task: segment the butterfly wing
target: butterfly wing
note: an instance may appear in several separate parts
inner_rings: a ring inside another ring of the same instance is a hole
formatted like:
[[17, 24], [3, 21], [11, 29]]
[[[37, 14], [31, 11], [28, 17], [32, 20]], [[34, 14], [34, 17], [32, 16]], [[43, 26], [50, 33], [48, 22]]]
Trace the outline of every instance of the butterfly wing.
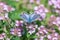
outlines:
[[31, 15], [31, 22], [35, 21], [40, 15], [39, 15], [35, 13]]
[[22, 19], [26, 22], [30, 21], [29, 20], [29, 15], [25, 13], [24, 13], [20, 15], [21, 19]]

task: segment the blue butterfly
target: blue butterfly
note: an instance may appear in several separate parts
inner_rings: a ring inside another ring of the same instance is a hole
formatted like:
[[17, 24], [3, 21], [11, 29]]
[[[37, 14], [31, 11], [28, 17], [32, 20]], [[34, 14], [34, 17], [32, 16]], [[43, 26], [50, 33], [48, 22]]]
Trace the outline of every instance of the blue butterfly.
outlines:
[[21, 14], [20, 16], [25, 22], [30, 23], [35, 21], [40, 15], [39, 15], [35, 13], [27, 15], [29, 14], [26, 13]]

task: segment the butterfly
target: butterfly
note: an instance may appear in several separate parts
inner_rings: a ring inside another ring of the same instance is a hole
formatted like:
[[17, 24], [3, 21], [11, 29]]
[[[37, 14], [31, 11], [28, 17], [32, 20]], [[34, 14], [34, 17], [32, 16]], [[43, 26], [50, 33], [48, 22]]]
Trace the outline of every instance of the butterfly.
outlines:
[[41, 15], [39, 15], [35, 13], [31, 14], [24, 13], [19, 16], [24, 20], [24, 21], [28, 23], [32, 23], [32, 22], [36, 21], [36, 19]]

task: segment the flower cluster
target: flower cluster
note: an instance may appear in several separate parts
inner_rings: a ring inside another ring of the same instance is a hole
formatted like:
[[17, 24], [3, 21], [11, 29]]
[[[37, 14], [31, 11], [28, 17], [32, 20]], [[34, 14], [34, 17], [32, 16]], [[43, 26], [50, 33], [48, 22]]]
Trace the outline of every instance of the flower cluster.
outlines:
[[48, 34], [48, 32], [46, 28], [44, 27], [46, 26], [41, 25], [43, 26], [38, 27], [38, 32], [35, 34], [39, 36], [39, 35], [42, 36], [40, 35], [44, 35]]
[[8, 19], [8, 12], [14, 11], [15, 9], [10, 6], [9, 6], [5, 3], [4, 2], [0, 2], [0, 20]]
[[[41, 25], [42, 26], [38, 27], [38, 32], [35, 34], [39, 37], [35, 38], [35, 40], [44, 40], [44, 38], [47, 38], [47, 40], [59, 40], [60, 38], [59, 39], [60, 35], [54, 30], [45, 28], [45, 26]], [[51, 32], [51, 33], [48, 32], [52, 31]]]
[[51, 26], [53, 26], [53, 22], [56, 20], [56, 16], [52, 15], [51, 15], [48, 21], [48, 25]]
[[48, 31], [45, 27], [45, 26], [42, 25], [36, 29], [38, 29], [38, 32], [35, 34], [39, 37], [35, 38], [35, 40], [44, 40], [44, 39], [48, 33]]
[[60, 35], [58, 33], [54, 32], [55, 33], [50, 34], [47, 36], [48, 40], [60, 40], [59, 36], [60, 38]]
[[26, 26], [26, 27], [28, 31], [28, 33], [32, 34], [36, 32], [36, 28], [39, 26], [35, 25], [32, 25], [32, 24], [28, 26]]
[[39, 6], [34, 7], [34, 12], [40, 15], [39, 21], [40, 20], [41, 20], [45, 19], [46, 15], [46, 14], [48, 11], [49, 10], [45, 8], [43, 4], [42, 4]]
[[2, 40], [6, 37], [5, 33], [1, 33], [3, 34], [0, 34], [0, 40]]
[[21, 33], [22, 30], [18, 28], [12, 28], [11, 30], [10, 28], [10, 33], [13, 35], [20, 36], [18, 37], [22, 36], [22, 31]]
[[22, 36], [23, 28], [22, 29], [23, 25], [23, 21], [21, 20], [16, 20], [15, 25], [16, 27], [15, 28], [11, 28], [10, 30], [10, 34], [21, 37]]
[[60, 17], [57, 17], [53, 15], [52, 14], [48, 22], [49, 27], [50, 26], [54, 26], [54, 25], [58, 26], [59, 31], [60, 29]]
[[16, 20], [15, 26], [21, 26], [22, 28], [23, 24], [23, 21], [21, 20]]
[[9, 6], [5, 3], [4, 2], [0, 2], [0, 12], [5, 12], [3, 11], [10, 12], [16, 10], [10, 6]]
[[54, 9], [55, 7], [55, 12], [60, 13], [60, 0], [49, 0], [48, 3], [49, 5], [53, 5]]
[[60, 23], [60, 17], [57, 17], [55, 21], [52, 23], [55, 24], [58, 26]]

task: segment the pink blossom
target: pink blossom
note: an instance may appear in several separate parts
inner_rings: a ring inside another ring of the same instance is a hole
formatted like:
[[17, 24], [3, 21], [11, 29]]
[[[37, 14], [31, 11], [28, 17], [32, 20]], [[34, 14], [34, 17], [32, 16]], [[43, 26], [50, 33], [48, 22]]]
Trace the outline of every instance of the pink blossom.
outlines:
[[[58, 13], [60, 13], [60, 0], [50, 0], [48, 1], [49, 5], [54, 7], [56, 12]], [[60, 14], [59, 14], [59, 15], [60, 15]]]
[[18, 28], [13, 28], [9, 30], [12, 32], [9, 32], [13, 35], [20, 36], [18, 37], [22, 36], [22, 31], [21, 33], [22, 30]]
[[35, 40], [44, 40], [44, 36], [40, 36], [39, 38], [35, 38]]
[[28, 25], [30, 26], [26, 26], [26, 27], [28, 31], [28, 33], [32, 34], [33, 33], [36, 31], [37, 25]]
[[3, 2], [0, 2], [0, 8], [2, 9], [1, 12], [4, 12], [4, 10], [8, 12], [14, 11], [15, 9]]
[[0, 34], [0, 40], [4, 39], [6, 37], [5, 33], [1, 33], [3, 34]]
[[40, 15], [39, 21], [40, 20], [45, 19], [46, 15], [46, 14], [48, 11], [49, 10], [45, 8], [43, 4], [39, 5], [41, 6], [37, 6], [34, 8], [34, 12]]
[[40, 25], [42, 26], [38, 27], [38, 32], [36, 34], [37, 36], [44, 35], [48, 34], [48, 32], [46, 28], [44, 27], [46, 26]]
[[31, 0], [28, 2], [33, 3], [34, 3], [34, 0]]
[[0, 20], [2, 20], [9, 19], [8, 14], [9, 13], [2, 14], [4, 13], [1, 14], [0, 12]]
[[18, 26], [23, 26], [23, 21], [21, 20], [16, 20], [16, 21], [15, 25]]
[[55, 32], [51, 34], [50, 34], [47, 36], [48, 40], [58, 40], [59, 38], [59, 34]]
[[57, 17], [55, 21], [52, 23], [58, 26], [60, 25], [60, 17]]

